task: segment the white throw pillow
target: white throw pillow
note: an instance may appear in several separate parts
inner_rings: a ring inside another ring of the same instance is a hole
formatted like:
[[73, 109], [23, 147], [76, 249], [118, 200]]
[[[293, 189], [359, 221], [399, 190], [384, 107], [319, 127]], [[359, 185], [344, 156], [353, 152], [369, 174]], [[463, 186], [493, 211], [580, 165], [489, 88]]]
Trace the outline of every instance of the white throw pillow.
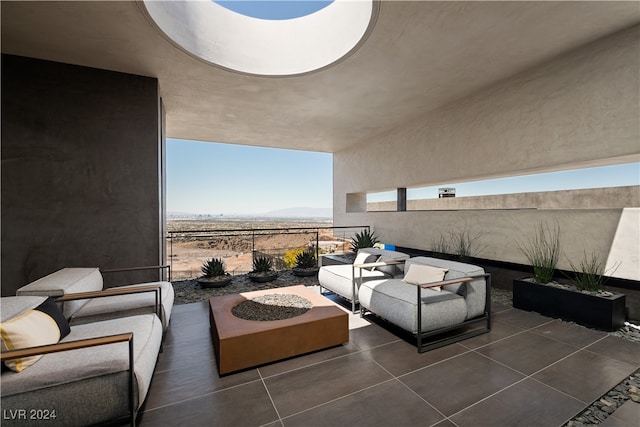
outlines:
[[[410, 284], [419, 285], [441, 281], [445, 278], [444, 277], [448, 270], [421, 264], [411, 263], [408, 268], [403, 279], [403, 281]], [[434, 287], [429, 289], [436, 291], [441, 291], [441, 287]]]

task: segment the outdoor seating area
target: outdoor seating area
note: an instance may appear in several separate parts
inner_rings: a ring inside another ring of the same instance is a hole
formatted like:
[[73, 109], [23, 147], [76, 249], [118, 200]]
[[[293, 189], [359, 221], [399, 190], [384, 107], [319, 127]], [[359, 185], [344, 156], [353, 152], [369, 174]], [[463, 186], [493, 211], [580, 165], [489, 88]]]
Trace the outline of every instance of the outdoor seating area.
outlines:
[[[291, 426], [354, 425], [493, 426], [562, 426], [640, 367], [640, 345], [608, 334], [496, 303], [493, 307], [493, 326], [491, 332], [421, 354], [411, 344], [369, 318], [349, 312], [349, 343], [328, 349], [220, 377], [217, 371], [214, 348], [209, 329], [207, 302], [176, 305], [140, 421], [141, 425]], [[625, 413], [637, 414], [640, 404], [629, 401], [601, 425], [634, 426]]]
[[270, 1], [189, 1], [181, 0], [54, 1], [0, 0], [1, 54], [2, 202], [0, 326], [1, 426], [75, 426], [353, 427], [640, 427], [640, 23], [639, 1]]
[[[275, 330], [276, 324], [265, 326], [266, 335], [255, 341], [244, 323], [225, 332], [212, 323], [219, 298], [173, 306], [173, 284], [162, 282], [88, 291], [103, 285], [98, 268], [63, 269], [19, 289], [20, 296], [2, 298], [3, 340], [20, 348], [37, 344], [16, 345], [26, 329], [30, 340], [49, 340], [41, 350], [3, 351], [2, 358], [9, 368], [2, 372], [2, 406], [13, 416], [2, 421], [8, 425], [27, 425], [19, 408], [41, 406], [63, 426], [110, 422], [147, 425], [215, 425], [226, 426], [273, 425], [340, 425], [349, 417], [364, 425], [491, 426], [499, 425], [562, 426], [640, 369], [640, 344], [604, 332], [513, 308], [510, 304], [487, 302], [491, 295], [489, 276], [483, 269], [463, 263], [417, 256], [404, 261], [404, 275], [392, 279], [365, 281], [360, 286], [362, 310], [353, 314], [350, 302], [336, 294], [325, 294], [317, 283], [250, 293], [259, 295], [302, 288], [301, 294], [319, 310], [282, 321], [282, 328]], [[393, 315], [404, 311], [412, 325], [421, 325], [420, 316], [396, 295], [400, 306], [390, 298], [396, 285], [433, 293], [436, 283], [444, 288], [439, 291], [459, 295], [440, 299], [464, 301], [464, 314], [451, 325], [449, 313], [456, 317], [456, 308], [436, 309], [423, 294], [424, 325], [437, 325], [438, 336], [434, 345], [423, 348], [419, 342], [434, 342]], [[640, 414], [640, 403], [628, 400], [601, 425], [626, 426]], [[104, 308], [101, 320], [73, 322], [74, 315], [93, 300], [91, 296], [99, 296]], [[330, 309], [342, 314], [346, 335], [332, 324], [305, 335], [305, 324], [323, 326], [316, 322]], [[131, 298], [139, 303], [138, 309], [106, 311], [118, 298]], [[419, 267], [428, 265], [441, 267], [439, 279], [427, 278]], [[56, 320], [59, 340], [44, 337], [51, 319]], [[487, 325], [478, 332], [463, 319], [469, 317]], [[39, 326], [29, 323], [39, 317], [34, 312], [44, 312], [49, 320]], [[402, 281], [433, 282], [425, 290]], [[302, 346], [299, 351], [288, 351], [290, 339]], [[226, 341], [224, 366], [220, 363], [223, 337]], [[294, 339], [281, 332], [297, 327]], [[315, 346], [310, 340], [322, 336], [324, 341]], [[159, 299], [168, 287], [171, 298]], [[229, 295], [235, 301], [243, 300], [242, 295]], [[52, 302], [56, 299], [65, 303], [62, 308]], [[153, 313], [138, 313], [151, 306]], [[29, 295], [36, 292], [56, 295]], [[247, 360], [244, 354], [258, 356]]]

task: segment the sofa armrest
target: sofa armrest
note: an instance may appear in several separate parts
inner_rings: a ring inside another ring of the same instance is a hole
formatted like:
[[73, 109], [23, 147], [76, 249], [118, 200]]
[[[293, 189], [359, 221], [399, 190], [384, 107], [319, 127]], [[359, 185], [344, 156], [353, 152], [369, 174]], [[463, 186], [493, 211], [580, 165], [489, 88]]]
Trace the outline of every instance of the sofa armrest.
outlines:
[[1, 361], [34, 356], [79, 349], [124, 342], [129, 342], [132, 346], [133, 338], [133, 333], [124, 333], [115, 335], [100, 337], [79, 340], [20, 349], [6, 351], [1, 353]]
[[56, 298], [56, 302], [61, 302], [87, 299], [109, 297], [113, 296], [137, 294], [151, 292], [155, 292], [155, 313], [162, 322], [162, 287], [158, 283], [153, 285], [149, 285], [123, 288], [119, 287], [110, 288], [100, 291], [96, 291], [77, 293], [67, 294], [60, 297]]
[[171, 282], [171, 266], [166, 264], [164, 265], [151, 266], [129, 267], [122, 268], [104, 269], [100, 269], [101, 273], [112, 273], [125, 272], [136, 271], [151, 270], [156, 269], [161, 271], [167, 268], [168, 276], [168, 281]]
[[133, 333], [129, 332], [120, 334], [93, 338], [27, 348], [2, 352], [0, 356], [2, 362], [9, 360], [20, 358], [54, 353], [79, 349], [126, 342], [128, 343], [128, 360], [129, 358], [128, 380], [129, 420], [132, 426], [135, 425], [136, 412], [134, 393], [135, 393], [134, 382], [134, 360]]
[[406, 262], [403, 260], [389, 260], [387, 261], [381, 261], [370, 263], [357, 264], [353, 264], [354, 269], [355, 268], [371, 268], [392, 265], [404, 264]]
[[425, 288], [439, 287], [453, 284], [460, 283], [470, 282], [476, 278], [473, 277], [462, 277], [464, 278], [453, 279], [434, 282], [416, 285], [420, 288], [427, 289]]

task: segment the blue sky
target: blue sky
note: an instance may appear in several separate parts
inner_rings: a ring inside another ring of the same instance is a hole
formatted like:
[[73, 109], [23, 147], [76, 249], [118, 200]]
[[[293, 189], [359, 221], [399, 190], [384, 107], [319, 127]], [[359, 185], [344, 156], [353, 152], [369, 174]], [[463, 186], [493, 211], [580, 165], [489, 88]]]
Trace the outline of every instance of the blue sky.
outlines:
[[200, 214], [224, 215], [241, 214], [260, 214], [276, 210], [295, 207], [332, 208], [332, 158], [331, 154], [214, 143], [167, 139], [167, 211]]
[[[167, 211], [172, 212], [218, 215], [231, 215], [236, 214], [257, 215], [277, 210], [298, 207], [331, 208], [333, 204], [332, 195], [332, 154], [171, 139], [167, 139]], [[438, 187], [452, 186], [456, 188], [457, 197], [483, 195], [631, 185], [640, 185], [640, 163], [630, 163], [612, 166], [455, 184], [408, 190], [408, 198], [438, 198]], [[395, 191], [369, 195], [368, 201], [395, 200]]]
[[250, 1], [228, 0], [230, 1], [216, 0], [215, 3], [241, 14], [261, 19], [277, 20], [290, 19], [307, 15], [316, 12], [332, 3], [332, 0], [327, 1], [305, 0], [281, 1], [264, 0]]
[[[438, 198], [438, 187], [452, 187], [456, 189], [456, 197], [462, 197], [530, 192], [550, 191], [635, 185], [640, 185], [640, 163], [630, 163], [626, 164], [547, 173], [463, 183], [447, 184], [416, 189], [407, 189], [407, 199]], [[396, 191], [378, 193], [369, 196], [368, 201], [382, 201], [395, 200]]]

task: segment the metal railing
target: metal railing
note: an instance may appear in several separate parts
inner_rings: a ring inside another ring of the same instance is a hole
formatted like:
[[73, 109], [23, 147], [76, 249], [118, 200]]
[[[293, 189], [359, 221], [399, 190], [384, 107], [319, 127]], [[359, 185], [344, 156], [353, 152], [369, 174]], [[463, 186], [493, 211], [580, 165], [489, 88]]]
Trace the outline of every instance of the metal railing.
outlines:
[[274, 263], [274, 269], [283, 270], [291, 268], [291, 256], [287, 257], [289, 251], [310, 247], [315, 247], [317, 260], [324, 254], [349, 252], [351, 239], [355, 233], [364, 230], [370, 231], [370, 226], [317, 226], [315, 227], [291, 227], [228, 229], [176, 230], [167, 232], [167, 252], [173, 280], [192, 279], [201, 275], [200, 268], [206, 259], [220, 258], [224, 261], [228, 272], [233, 275], [245, 274], [251, 271], [254, 258], [261, 255], [270, 257]]

